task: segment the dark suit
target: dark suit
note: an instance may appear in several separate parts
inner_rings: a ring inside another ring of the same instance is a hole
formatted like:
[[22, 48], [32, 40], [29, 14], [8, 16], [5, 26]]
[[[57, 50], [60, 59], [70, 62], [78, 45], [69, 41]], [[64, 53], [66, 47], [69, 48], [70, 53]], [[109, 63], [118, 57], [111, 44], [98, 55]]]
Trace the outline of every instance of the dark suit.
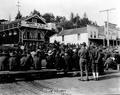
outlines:
[[71, 59], [70, 54], [69, 56], [68, 54], [64, 56], [64, 61], [65, 63], [64, 67], [65, 73], [67, 73], [69, 69], [69, 65], [71, 62], [71, 61], [70, 57]]
[[6, 54], [2, 55], [4, 54], [0, 55], [0, 70], [8, 70], [8, 58], [9, 58]]
[[18, 62], [17, 61], [17, 57], [15, 56], [11, 56], [9, 59], [9, 70], [17, 70]]

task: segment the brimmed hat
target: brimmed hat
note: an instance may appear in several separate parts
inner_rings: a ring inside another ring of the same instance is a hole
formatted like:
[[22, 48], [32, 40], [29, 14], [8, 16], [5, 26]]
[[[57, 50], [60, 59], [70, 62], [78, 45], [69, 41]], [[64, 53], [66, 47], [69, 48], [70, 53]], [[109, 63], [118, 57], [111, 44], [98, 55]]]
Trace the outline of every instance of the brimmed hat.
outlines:
[[23, 51], [22, 56], [26, 56], [27, 54], [28, 53], [24, 52]]
[[10, 53], [11, 58], [12, 56], [16, 56], [16, 52], [11, 52], [13, 53]]
[[49, 50], [48, 53], [48, 55], [52, 55], [53, 51], [52, 53], [52, 50]]
[[86, 43], [84, 42], [80, 45], [86, 46]]

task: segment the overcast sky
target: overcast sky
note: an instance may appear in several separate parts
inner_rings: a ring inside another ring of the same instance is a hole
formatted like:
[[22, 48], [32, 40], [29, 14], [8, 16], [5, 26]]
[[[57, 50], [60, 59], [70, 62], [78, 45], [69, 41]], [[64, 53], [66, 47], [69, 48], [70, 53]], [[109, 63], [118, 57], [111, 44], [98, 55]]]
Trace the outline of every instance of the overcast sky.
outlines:
[[[70, 18], [70, 13], [73, 12], [74, 14], [78, 14], [77, 13], [81, 16], [79, 17], [83, 17], [84, 12], [86, 12], [89, 19], [93, 21], [98, 21], [96, 22], [100, 25], [103, 25], [105, 20], [107, 19], [106, 11], [101, 13], [98, 11], [108, 9], [115, 8], [115, 10], [111, 11], [109, 14], [109, 21], [116, 24], [120, 27], [120, 0], [19, 0], [20, 2], [21, 6], [20, 9], [23, 16], [29, 15], [30, 12], [35, 9], [39, 11], [40, 11], [41, 14], [43, 14], [47, 12], [53, 13], [56, 17], [56, 15], [65, 16], [68, 18]], [[17, 10], [17, 2], [18, 0], [0, 0], [0, 19], [8, 19], [11, 14], [11, 18], [14, 18], [16, 16]]]

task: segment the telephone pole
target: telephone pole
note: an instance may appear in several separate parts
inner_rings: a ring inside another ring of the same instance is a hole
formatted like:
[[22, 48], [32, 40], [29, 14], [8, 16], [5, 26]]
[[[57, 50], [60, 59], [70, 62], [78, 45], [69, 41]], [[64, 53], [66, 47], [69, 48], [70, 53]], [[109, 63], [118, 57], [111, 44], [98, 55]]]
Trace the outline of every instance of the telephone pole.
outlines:
[[17, 5], [16, 5], [18, 8], [18, 12], [20, 12], [20, 6], [21, 8], [20, 1], [18, 0]]
[[113, 10], [115, 10], [115, 8], [110, 8], [112, 9], [108, 9], [99, 11], [100, 12], [107, 12], [107, 37], [106, 35], [107, 42], [107, 46], [109, 46], [109, 12]]

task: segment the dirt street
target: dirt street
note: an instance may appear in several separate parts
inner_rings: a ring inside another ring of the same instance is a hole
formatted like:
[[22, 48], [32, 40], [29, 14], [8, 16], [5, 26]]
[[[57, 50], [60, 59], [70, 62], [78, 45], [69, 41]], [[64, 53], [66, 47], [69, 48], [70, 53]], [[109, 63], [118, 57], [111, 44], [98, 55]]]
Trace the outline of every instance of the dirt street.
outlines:
[[0, 95], [99, 95], [116, 94], [120, 94], [120, 72], [114, 72], [101, 76], [99, 81], [95, 81], [91, 79], [93, 78], [91, 76], [90, 78], [91, 80], [89, 81], [84, 81], [84, 82], [79, 80], [79, 77], [70, 77], [56, 78], [40, 80], [28, 81], [19, 81], [11, 83], [1, 83], [0, 86]]

